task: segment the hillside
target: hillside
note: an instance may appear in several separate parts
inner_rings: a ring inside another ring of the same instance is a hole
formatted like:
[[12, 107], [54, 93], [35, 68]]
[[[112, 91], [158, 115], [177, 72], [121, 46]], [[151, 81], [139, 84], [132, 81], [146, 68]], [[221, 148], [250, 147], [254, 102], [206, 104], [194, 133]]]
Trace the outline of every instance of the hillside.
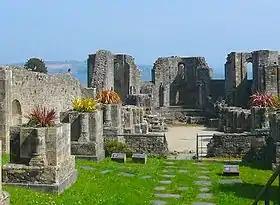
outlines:
[[[71, 68], [73, 76], [80, 80], [80, 81], [83, 85], [87, 85], [87, 65], [86, 61], [85, 61], [66, 60], [68, 61], [45, 61], [47, 67], [50, 74], [54, 74], [67, 72], [68, 69]], [[142, 72], [142, 77], [141, 75], [142, 80], [146, 81], [150, 81], [151, 79], [151, 73], [152, 65], [138, 65]], [[224, 79], [224, 73], [222, 72], [216, 72], [214, 68], [214, 74], [213, 78], [216, 79]], [[23, 63], [14, 63], [16, 64], [11, 64], [14, 65], [18, 66], [22, 66], [25, 64]], [[223, 72], [223, 69], [219, 69], [222, 70]], [[250, 73], [249, 76], [251, 75]]]

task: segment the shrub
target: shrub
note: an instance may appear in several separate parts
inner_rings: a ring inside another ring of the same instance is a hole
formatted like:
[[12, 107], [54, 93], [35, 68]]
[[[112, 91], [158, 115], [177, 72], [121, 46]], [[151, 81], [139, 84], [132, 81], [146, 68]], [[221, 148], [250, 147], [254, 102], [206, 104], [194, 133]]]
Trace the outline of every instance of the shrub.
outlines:
[[257, 92], [251, 96], [250, 97], [250, 106], [265, 107], [275, 107], [275, 100], [273, 95], [268, 94], [264, 92]]
[[94, 99], [90, 98], [77, 98], [73, 100], [72, 105], [73, 106], [73, 110], [80, 112], [94, 112], [97, 108], [98, 104], [97, 103]]
[[106, 142], [105, 143], [105, 147], [104, 145], [105, 151], [105, 155], [107, 156], [111, 156], [112, 153], [127, 153], [125, 154], [129, 157], [131, 157], [134, 151], [135, 150], [133, 150], [127, 146], [127, 144], [119, 142], [116, 140], [110, 140]]
[[47, 67], [45, 65], [44, 61], [40, 59], [36, 58], [31, 58], [24, 64], [24, 68], [27, 69], [29, 69], [36, 72], [47, 73]]
[[103, 90], [101, 91], [97, 94], [96, 99], [97, 101], [103, 104], [120, 104], [121, 102], [121, 100], [119, 94], [114, 91], [108, 90]]
[[27, 126], [36, 127], [46, 127], [55, 125], [56, 113], [54, 109], [47, 109], [46, 107], [40, 106], [39, 105], [37, 106], [31, 110], [31, 112], [26, 116], [29, 120], [29, 123], [28, 121]]
[[273, 101], [275, 108], [280, 108], [280, 96], [278, 95], [277, 95], [273, 97]]

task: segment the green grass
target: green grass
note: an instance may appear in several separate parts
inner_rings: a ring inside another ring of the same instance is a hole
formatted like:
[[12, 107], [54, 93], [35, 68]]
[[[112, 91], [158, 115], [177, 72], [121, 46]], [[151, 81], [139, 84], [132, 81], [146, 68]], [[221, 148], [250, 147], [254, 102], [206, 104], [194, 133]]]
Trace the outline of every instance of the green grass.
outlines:
[[[76, 165], [79, 174], [77, 182], [74, 184], [61, 195], [39, 192], [24, 188], [4, 186], [3, 189], [9, 192], [11, 196], [11, 205], [32, 205], [36, 204], [45, 205], [57, 204], [62, 205], [138, 205], [152, 204], [149, 202], [154, 199], [152, 194], [161, 192], [152, 190], [156, 186], [160, 186], [159, 182], [162, 178], [162, 171], [166, 165], [164, 165], [165, 159], [149, 158], [147, 165], [139, 164], [135, 164], [129, 161], [125, 164], [121, 164], [110, 161], [110, 159], [106, 159], [99, 163], [83, 160], [77, 160]], [[232, 205], [239, 204], [244, 205], [251, 204], [256, 195], [263, 187], [272, 173], [272, 171], [266, 170], [260, 170], [246, 166], [240, 166], [241, 178], [244, 182], [242, 185], [219, 185], [218, 180], [225, 177], [219, 175], [222, 171], [224, 163], [218, 162], [204, 162], [210, 171], [209, 176], [213, 184], [211, 192], [214, 194], [213, 202], [220, 205]], [[195, 165], [193, 161], [174, 161], [176, 169], [187, 169], [188, 173], [177, 173], [176, 177], [172, 179], [172, 184], [166, 185], [167, 191], [160, 191], [166, 193], [179, 193], [182, 197], [178, 199], [165, 200], [174, 205], [187, 204], [191, 204], [191, 202], [196, 201], [196, 197], [199, 192], [199, 187], [193, 184], [199, 174], [198, 169], [199, 165]], [[128, 172], [136, 175], [133, 177], [121, 176], [119, 172]], [[177, 191], [178, 186], [186, 186], [190, 188], [185, 191]], [[79, 167], [81, 166], [90, 166], [96, 168], [96, 170], [86, 170]], [[102, 174], [99, 172], [106, 169], [114, 170], [106, 174]], [[273, 190], [272, 198], [276, 199], [276, 186]], [[152, 179], [142, 179], [141, 176], [151, 175]], [[8, 158], [4, 156], [4, 162], [8, 162]], [[277, 186], [277, 179], [274, 185]]]

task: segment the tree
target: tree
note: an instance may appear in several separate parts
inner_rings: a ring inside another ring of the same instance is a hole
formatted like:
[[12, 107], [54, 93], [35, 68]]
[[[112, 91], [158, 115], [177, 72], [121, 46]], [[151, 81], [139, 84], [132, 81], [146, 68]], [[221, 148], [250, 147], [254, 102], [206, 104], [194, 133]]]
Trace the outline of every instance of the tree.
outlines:
[[36, 72], [47, 73], [47, 67], [45, 65], [44, 61], [40, 59], [36, 58], [31, 58], [24, 64], [24, 68], [29, 69], [27, 70], [31, 70]]

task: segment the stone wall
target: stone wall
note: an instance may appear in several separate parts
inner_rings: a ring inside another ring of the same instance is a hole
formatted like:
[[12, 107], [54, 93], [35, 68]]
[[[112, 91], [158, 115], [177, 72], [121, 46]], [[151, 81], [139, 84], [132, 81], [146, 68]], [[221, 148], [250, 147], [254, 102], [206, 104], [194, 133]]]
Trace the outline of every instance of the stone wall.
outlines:
[[[2, 191], [2, 168], [0, 170], [0, 204], [3, 205], [9, 205], [10, 203], [10, 197], [8, 193], [4, 191]], [[0, 142], [0, 167], [2, 167], [2, 144], [1, 139]]]
[[251, 147], [251, 142], [252, 140], [250, 135], [246, 134], [220, 134], [218, 135], [214, 134], [210, 142], [207, 146], [207, 157], [215, 157], [236, 156], [240, 156], [244, 155], [250, 151]]
[[[194, 108], [197, 107], [197, 102], [199, 102], [202, 106], [203, 104], [204, 97], [209, 95], [209, 86], [212, 70], [208, 65], [204, 57], [173, 57], [158, 58], [155, 62], [152, 71], [152, 81], [154, 84], [153, 93], [153, 97], [154, 107], [158, 107], [174, 105], [186, 105]], [[198, 85], [201, 86], [201, 90], [199, 90]], [[198, 97], [201, 96], [202, 100]]]
[[145, 153], [153, 155], [166, 155], [168, 152], [168, 146], [166, 138], [164, 134], [160, 135], [161, 134], [141, 134], [139, 135], [135, 134], [133, 135], [126, 135], [125, 137], [125, 141], [128, 146], [129, 147], [133, 149], [136, 153]]
[[[277, 95], [280, 86], [280, 82], [277, 78], [277, 73], [279, 73], [279, 56], [278, 51], [260, 50], [258, 51], [254, 51], [250, 53], [243, 52], [239, 53], [235, 52], [230, 53], [227, 57], [227, 61], [225, 65], [225, 83], [226, 81], [225, 89], [227, 101], [232, 105], [246, 107], [248, 106], [249, 96], [257, 91], [265, 91], [272, 94]], [[248, 63], [252, 63], [253, 71], [253, 80], [251, 81], [247, 80], [247, 69]]]
[[98, 92], [103, 89], [114, 89], [120, 96], [122, 101], [125, 101], [126, 96], [129, 94], [139, 94], [140, 92], [141, 73], [139, 69], [135, 63], [133, 57], [129, 55], [125, 54], [114, 54], [109, 51], [105, 50], [99, 50], [94, 54], [90, 54], [88, 60], [88, 87], [96, 88]]
[[37, 105], [42, 105], [48, 108], [54, 108], [58, 114], [59, 112], [71, 109], [73, 98], [82, 96], [82, 89], [79, 81], [68, 74], [49, 75], [25, 70], [26, 69], [1, 69], [0, 70], [0, 86], [1, 90], [0, 105], [1, 103], [0, 119], [3, 126], [0, 129], [0, 137], [3, 141], [3, 150], [9, 152], [9, 126], [17, 125], [27, 122], [25, 117], [31, 109]]
[[92, 87], [97, 89], [97, 93], [98, 92], [103, 89], [109, 89], [114, 88], [114, 56], [110, 51], [104, 50], [99, 50], [94, 54], [90, 54], [87, 61], [88, 69], [88, 87]]

